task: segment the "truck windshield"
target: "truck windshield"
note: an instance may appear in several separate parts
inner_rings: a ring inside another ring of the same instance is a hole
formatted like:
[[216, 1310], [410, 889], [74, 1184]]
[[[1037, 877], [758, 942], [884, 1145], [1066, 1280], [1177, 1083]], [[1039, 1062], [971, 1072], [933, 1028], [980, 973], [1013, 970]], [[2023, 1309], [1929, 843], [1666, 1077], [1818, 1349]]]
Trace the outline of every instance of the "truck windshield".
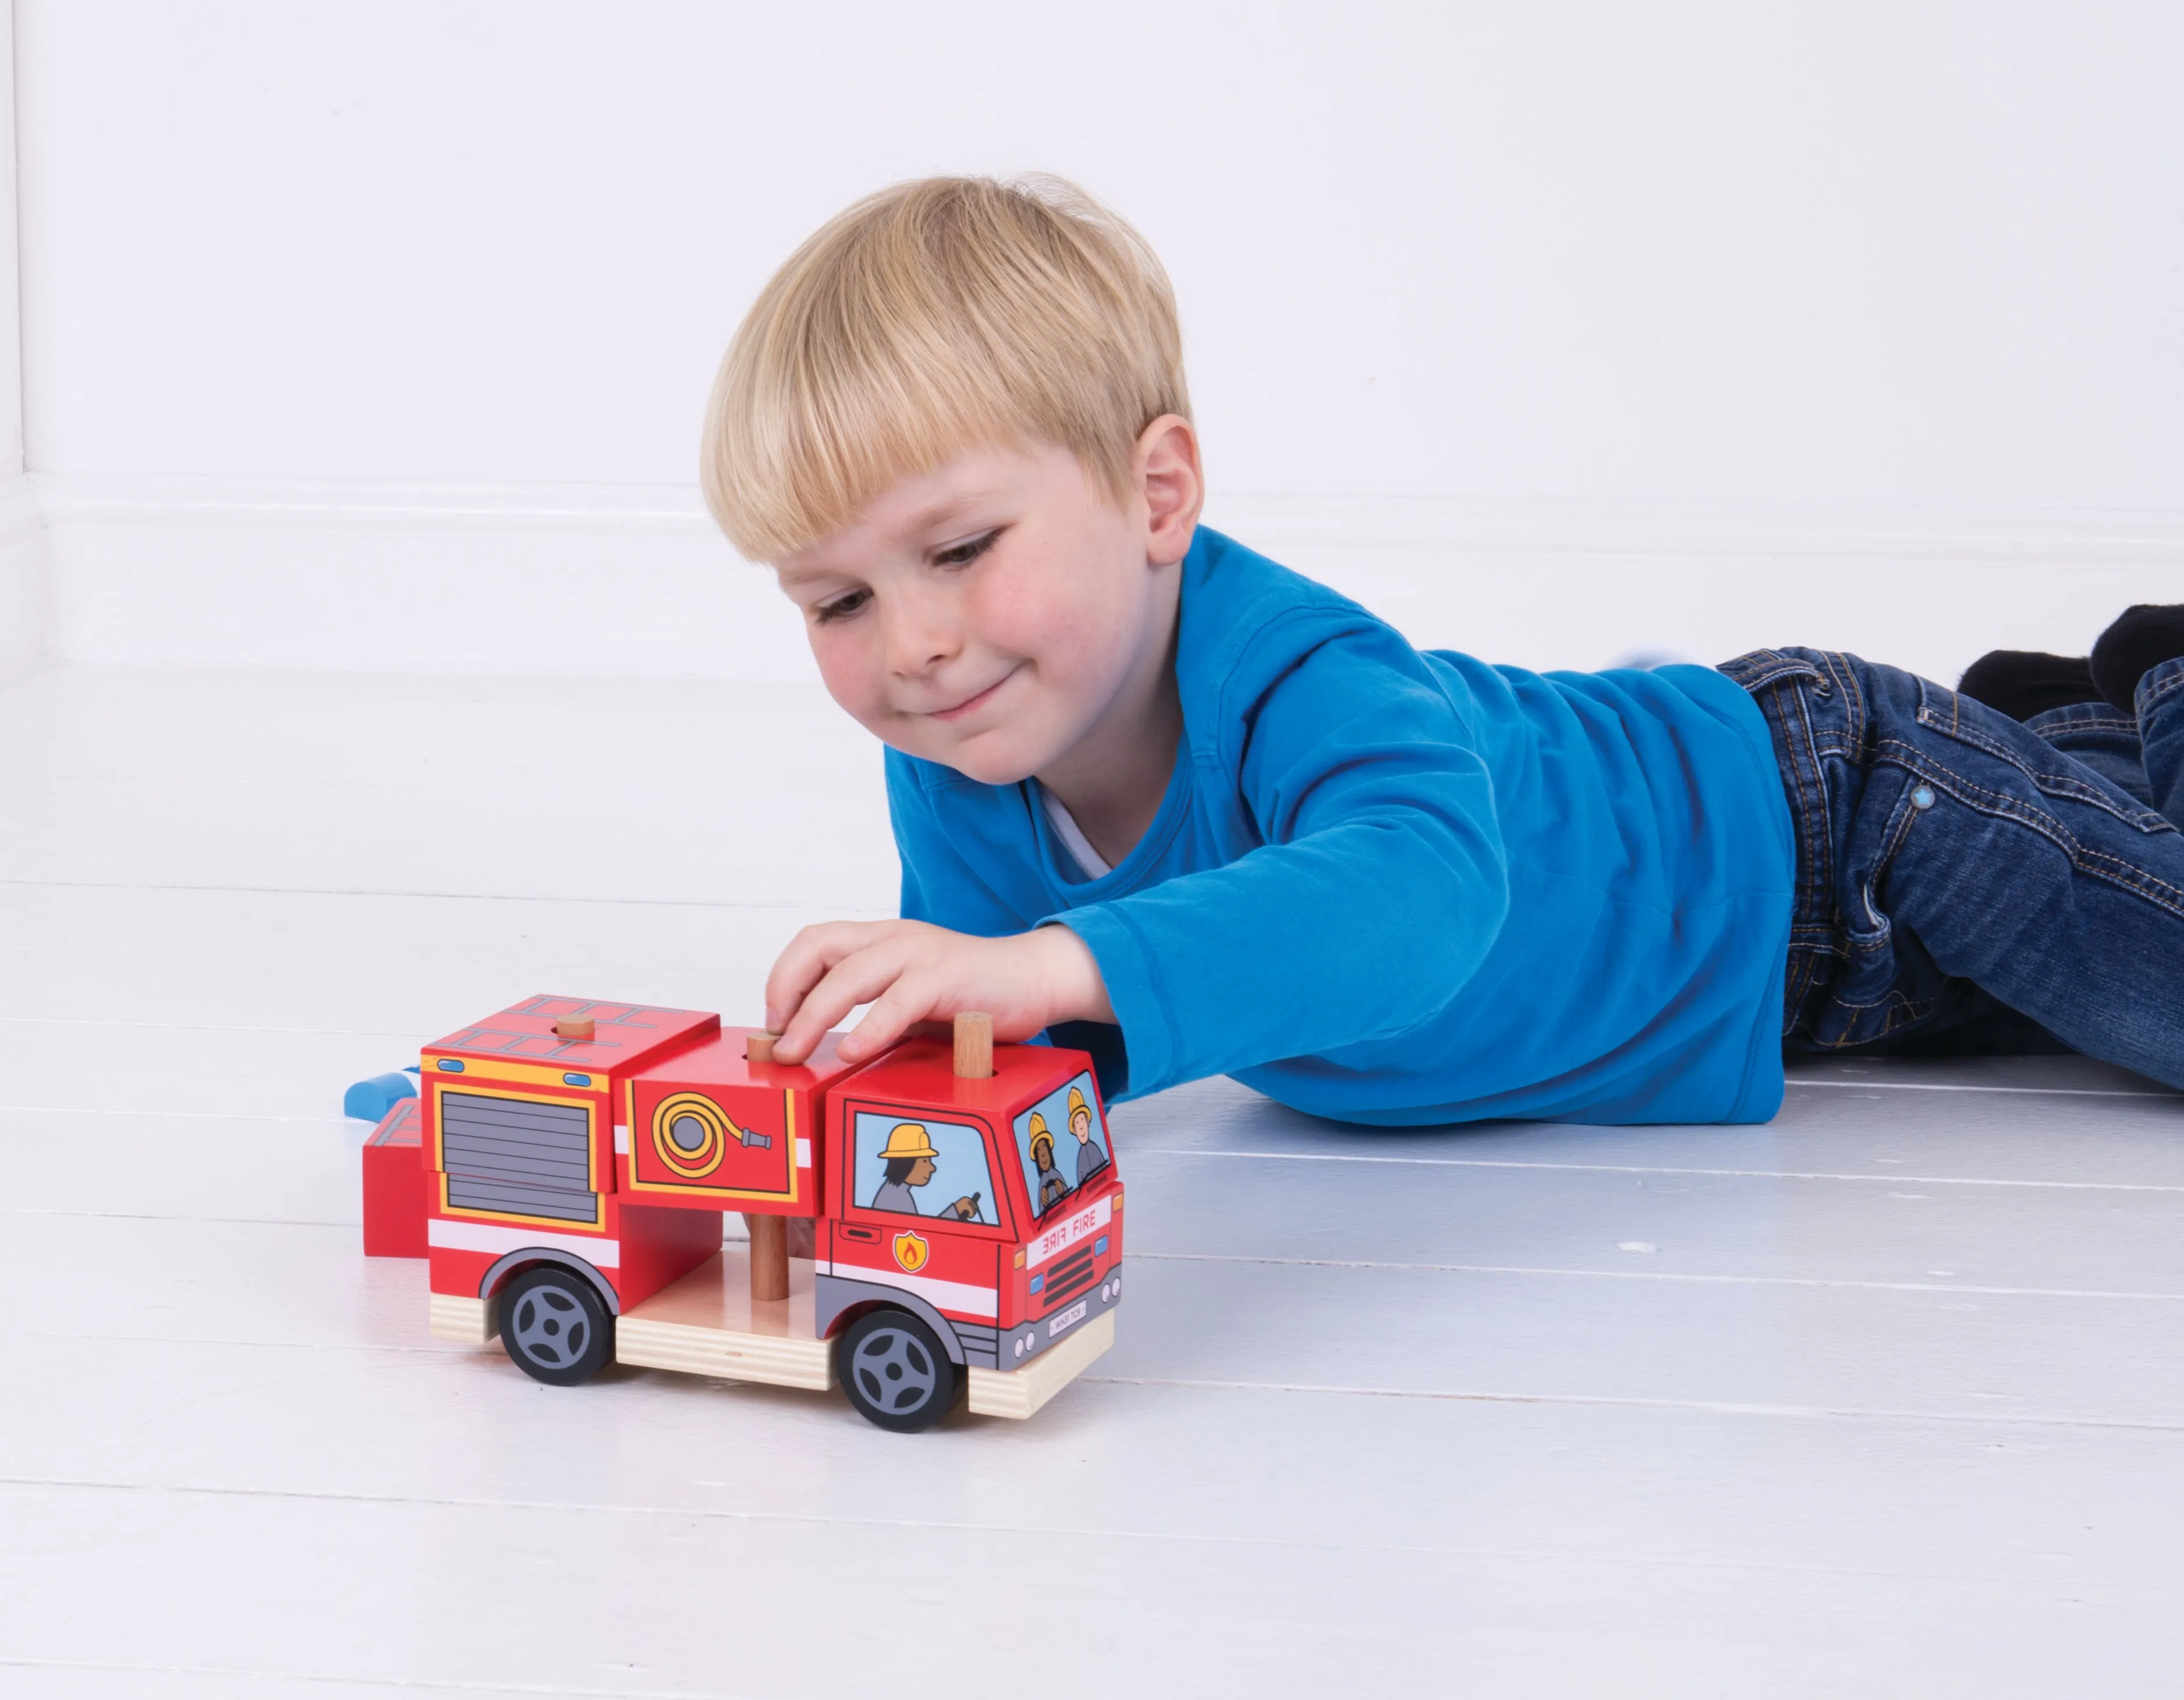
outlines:
[[860, 1111], [855, 1117], [852, 1196], [855, 1205], [878, 1211], [998, 1225], [983, 1132], [976, 1127], [927, 1118], [911, 1120], [903, 1115]]
[[1017, 1117], [1013, 1124], [1017, 1151], [1035, 1212], [1041, 1216], [1105, 1171], [1110, 1163], [1107, 1134], [1091, 1073], [1083, 1073]]

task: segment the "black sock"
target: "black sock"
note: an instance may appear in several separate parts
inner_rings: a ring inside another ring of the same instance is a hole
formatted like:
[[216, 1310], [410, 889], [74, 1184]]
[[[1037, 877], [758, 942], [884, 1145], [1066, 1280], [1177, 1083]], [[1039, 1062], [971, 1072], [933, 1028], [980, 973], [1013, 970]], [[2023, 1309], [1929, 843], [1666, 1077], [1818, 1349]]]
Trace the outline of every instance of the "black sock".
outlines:
[[2120, 615], [2094, 643], [2091, 660], [2092, 677], [2104, 700], [2127, 713], [2134, 712], [2136, 689], [2144, 673], [2162, 662], [2184, 655], [2184, 605], [2135, 605]]
[[1981, 656], [1966, 670], [1958, 687], [1959, 693], [2021, 722], [2051, 708], [2103, 700], [2087, 658], [2059, 656], [2040, 652], [1996, 650]]

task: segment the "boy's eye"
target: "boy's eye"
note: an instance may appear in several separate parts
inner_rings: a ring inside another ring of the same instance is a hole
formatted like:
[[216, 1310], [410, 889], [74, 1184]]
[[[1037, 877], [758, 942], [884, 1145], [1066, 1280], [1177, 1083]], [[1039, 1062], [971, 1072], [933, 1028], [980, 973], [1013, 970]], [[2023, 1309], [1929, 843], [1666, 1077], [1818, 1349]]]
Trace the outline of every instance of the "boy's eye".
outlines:
[[999, 527], [977, 537], [949, 545], [935, 552], [932, 559], [936, 566], [957, 566], [969, 564], [988, 551], [998, 539], [1000, 532]]
[[815, 605], [814, 616], [817, 623], [827, 623], [846, 617], [855, 613], [870, 600], [872, 593], [865, 589], [858, 589]]

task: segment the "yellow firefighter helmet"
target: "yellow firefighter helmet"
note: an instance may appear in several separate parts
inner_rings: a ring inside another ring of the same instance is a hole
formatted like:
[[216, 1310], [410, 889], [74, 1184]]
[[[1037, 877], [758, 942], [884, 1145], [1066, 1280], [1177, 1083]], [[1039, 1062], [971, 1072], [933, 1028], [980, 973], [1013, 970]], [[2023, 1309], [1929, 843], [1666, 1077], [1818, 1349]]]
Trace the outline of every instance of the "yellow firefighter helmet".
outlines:
[[1067, 1097], [1067, 1118], [1072, 1123], [1080, 1113], [1090, 1120], [1090, 1111], [1084, 1095], [1079, 1088], [1072, 1085], [1069, 1089]]
[[926, 1158], [937, 1158], [938, 1154], [923, 1124], [905, 1123], [897, 1125], [890, 1131], [881, 1155], [886, 1160]]

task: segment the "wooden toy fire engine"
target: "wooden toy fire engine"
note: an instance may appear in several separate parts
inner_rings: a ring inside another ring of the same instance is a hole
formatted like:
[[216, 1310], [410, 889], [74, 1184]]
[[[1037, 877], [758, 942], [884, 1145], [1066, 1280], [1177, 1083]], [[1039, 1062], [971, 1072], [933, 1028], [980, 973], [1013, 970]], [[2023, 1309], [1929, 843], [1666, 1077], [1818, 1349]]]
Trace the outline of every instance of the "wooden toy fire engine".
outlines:
[[[823, 1391], [839, 1382], [856, 1410], [883, 1428], [911, 1432], [931, 1425], [966, 1391], [972, 1413], [1028, 1418], [1111, 1345], [1121, 1285], [1122, 1188], [1089, 1058], [1059, 1047], [993, 1045], [987, 1017], [958, 1017], [952, 1041], [919, 1036], [853, 1068], [839, 1062], [832, 1037], [801, 1067], [773, 1062], [771, 1034], [722, 1027], [715, 1014], [540, 995], [424, 1049], [420, 1095], [394, 1104], [365, 1149], [366, 1252], [428, 1257], [432, 1333], [476, 1344], [499, 1336], [514, 1363], [541, 1382], [577, 1385], [612, 1362]], [[743, 1213], [749, 1245], [722, 1244], [722, 1212]]]

